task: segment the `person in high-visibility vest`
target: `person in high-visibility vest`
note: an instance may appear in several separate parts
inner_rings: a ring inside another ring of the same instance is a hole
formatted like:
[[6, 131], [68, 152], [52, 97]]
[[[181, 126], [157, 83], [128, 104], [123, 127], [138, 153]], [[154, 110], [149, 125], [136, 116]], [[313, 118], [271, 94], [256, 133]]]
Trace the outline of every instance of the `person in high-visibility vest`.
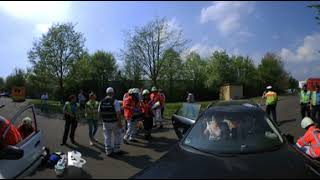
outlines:
[[311, 112], [309, 107], [310, 105], [310, 95], [311, 95], [310, 91], [307, 90], [307, 85], [305, 84], [302, 89], [300, 93], [300, 110], [302, 118], [306, 117], [307, 114], [307, 117], [311, 117]]
[[273, 121], [279, 125], [277, 121], [276, 108], [277, 103], [278, 99], [277, 93], [273, 91], [272, 90], [272, 86], [268, 86], [266, 89], [266, 91], [263, 95], [263, 98], [267, 99], [266, 100], [266, 111], [268, 115], [272, 114], [272, 117]]
[[312, 113], [312, 119], [317, 122], [319, 122], [320, 110], [320, 92], [319, 85], [317, 85], [315, 89], [316, 90], [311, 93], [311, 101], [310, 105], [311, 104], [310, 108]]
[[78, 113], [80, 106], [80, 104], [76, 101], [77, 99], [75, 95], [70, 95], [68, 99], [70, 100], [68, 102], [67, 100], [63, 108], [65, 123], [64, 133], [63, 136], [62, 143], [60, 144], [61, 146], [66, 145], [70, 128], [71, 127], [70, 137], [72, 144], [76, 144], [76, 142], [74, 138], [75, 137], [75, 133], [78, 123]]
[[93, 146], [93, 142], [98, 142], [96, 138], [95, 140], [95, 135], [98, 129], [98, 113], [99, 103], [100, 102], [96, 101], [96, 96], [92, 91], [89, 95], [89, 100], [85, 105], [85, 115], [88, 123], [89, 133], [89, 142], [90, 146]]

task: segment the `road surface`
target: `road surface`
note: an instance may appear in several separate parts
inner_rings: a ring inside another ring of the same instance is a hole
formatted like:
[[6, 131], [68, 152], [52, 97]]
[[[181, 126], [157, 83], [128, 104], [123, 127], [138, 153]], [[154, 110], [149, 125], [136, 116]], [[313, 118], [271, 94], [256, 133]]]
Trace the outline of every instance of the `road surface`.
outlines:
[[[83, 171], [85, 172], [80, 176], [83, 178], [128, 178], [143, 169], [147, 167], [166, 153], [173, 144], [177, 142], [177, 138], [172, 128], [170, 120], [166, 122], [164, 130], [157, 130], [153, 133], [154, 139], [149, 143], [143, 139], [139, 139], [139, 142], [131, 145], [122, 145], [121, 147], [127, 154], [113, 158], [106, 156], [104, 150], [102, 128], [100, 125], [97, 134], [98, 144], [94, 146], [89, 146], [88, 132], [88, 128], [86, 124], [79, 124], [77, 129], [75, 138], [79, 145], [72, 145], [69, 141], [68, 146], [60, 146], [61, 141], [64, 128], [64, 121], [58, 118], [49, 117], [44, 115], [38, 115], [37, 117], [38, 125], [43, 132], [44, 136], [44, 144], [52, 151], [60, 151], [65, 152], [75, 149], [82, 153], [83, 157], [87, 162], [84, 166]], [[302, 135], [303, 131], [300, 127], [299, 101], [297, 97], [293, 96], [284, 96], [279, 103], [277, 108], [278, 118], [280, 125], [280, 129], [285, 133], [289, 133], [297, 137]], [[19, 108], [25, 106], [28, 102], [18, 103], [13, 103], [10, 99], [4, 98], [0, 98], [0, 104], [7, 104], [4, 108], [0, 109], [0, 115], [11, 118]], [[42, 169], [25, 178], [31, 178], [35, 179], [42, 178], [57, 178], [53, 169]]]

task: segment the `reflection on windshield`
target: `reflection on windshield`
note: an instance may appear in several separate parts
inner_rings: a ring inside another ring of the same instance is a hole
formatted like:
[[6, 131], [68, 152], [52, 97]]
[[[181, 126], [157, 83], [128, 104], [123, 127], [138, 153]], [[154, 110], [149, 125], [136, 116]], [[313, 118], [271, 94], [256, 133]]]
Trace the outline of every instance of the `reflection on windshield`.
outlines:
[[251, 152], [267, 150], [276, 146], [280, 145], [283, 141], [280, 135], [269, 121], [270, 121], [264, 113], [259, 111], [233, 112], [213, 111], [213, 112], [204, 114], [197, 122], [185, 139], [184, 144], [191, 146], [197, 149], [202, 149], [203, 151], [217, 153], [234, 153]]
[[179, 110], [177, 114], [177, 115], [188, 118], [189, 119], [196, 120], [199, 114], [201, 106], [200, 104], [190, 103], [183, 103], [181, 108]]

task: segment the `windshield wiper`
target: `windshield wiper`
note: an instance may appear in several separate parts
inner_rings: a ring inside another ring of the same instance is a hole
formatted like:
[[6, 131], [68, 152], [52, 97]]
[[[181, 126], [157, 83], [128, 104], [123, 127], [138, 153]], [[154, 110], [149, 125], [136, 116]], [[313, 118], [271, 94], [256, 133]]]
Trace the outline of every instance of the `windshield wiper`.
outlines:
[[227, 156], [228, 157], [235, 156], [235, 154], [223, 153], [217, 153], [211, 152], [201, 149], [199, 149], [189, 145], [186, 145], [186, 146], [191, 148], [202, 153], [208, 154], [216, 156], [221, 156], [219, 157], [223, 156], [226, 157]]

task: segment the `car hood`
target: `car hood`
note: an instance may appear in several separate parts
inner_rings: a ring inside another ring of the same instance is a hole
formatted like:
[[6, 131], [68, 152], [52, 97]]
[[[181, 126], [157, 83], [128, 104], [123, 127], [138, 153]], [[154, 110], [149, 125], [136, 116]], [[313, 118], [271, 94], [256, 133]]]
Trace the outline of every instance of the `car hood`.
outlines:
[[225, 157], [204, 154], [196, 152], [196, 153], [191, 150], [184, 148], [177, 144], [165, 155], [152, 166], [140, 172], [131, 178], [145, 179], [160, 178], [230, 178], [305, 178], [317, 177], [309, 167], [305, 165], [304, 159], [297, 152], [287, 145], [283, 145], [280, 149], [273, 151], [250, 154], [241, 154], [233, 156], [223, 156]]

